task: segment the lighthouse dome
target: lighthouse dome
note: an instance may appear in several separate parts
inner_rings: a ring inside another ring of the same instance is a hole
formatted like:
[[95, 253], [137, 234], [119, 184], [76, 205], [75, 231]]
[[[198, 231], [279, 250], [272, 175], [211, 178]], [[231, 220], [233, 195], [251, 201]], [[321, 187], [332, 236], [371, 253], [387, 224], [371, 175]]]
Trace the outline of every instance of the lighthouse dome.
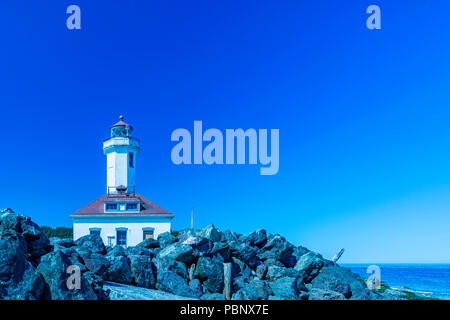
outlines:
[[110, 127], [111, 135], [111, 137], [130, 137], [133, 130], [133, 127], [122, 120], [125, 118], [121, 115], [119, 118], [119, 122]]

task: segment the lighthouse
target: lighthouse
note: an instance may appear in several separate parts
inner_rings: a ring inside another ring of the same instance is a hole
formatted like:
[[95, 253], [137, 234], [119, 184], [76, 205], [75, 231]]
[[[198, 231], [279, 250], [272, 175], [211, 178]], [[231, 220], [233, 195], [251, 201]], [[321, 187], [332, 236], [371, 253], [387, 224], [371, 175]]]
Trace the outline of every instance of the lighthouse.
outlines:
[[140, 144], [138, 139], [132, 136], [133, 127], [125, 122], [123, 116], [119, 117], [119, 122], [109, 127], [110, 137], [103, 141], [103, 151], [106, 157], [106, 193], [69, 216], [73, 219], [73, 236], [75, 240], [86, 235], [93, 234], [99, 235], [107, 246], [134, 246], [148, 238], [157, 238], [159, 234], [171, 231], [171, 220], [175, 217], [172, 213], [149, 200], [136, 192], [136, 157], [140, 150]]
[[140, 152], [139, 140], [130, 136], [134, 128], [123, 121], [123, 116], [120, 116], [120, 121], [110, 127], [110, 137], [103, 142], [103, 150], [107, 160], [107, 194], [122, 193], [135, 193], [135, 171], [136, 155]]

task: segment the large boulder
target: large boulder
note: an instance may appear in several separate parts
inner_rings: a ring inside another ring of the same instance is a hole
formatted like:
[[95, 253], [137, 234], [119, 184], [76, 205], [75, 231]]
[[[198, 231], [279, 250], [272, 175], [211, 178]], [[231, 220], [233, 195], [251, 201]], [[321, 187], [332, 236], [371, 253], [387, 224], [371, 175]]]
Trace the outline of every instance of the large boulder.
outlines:
[[333, 266], [323, 267], [318, 275], [311, 282], [313, 288], [316, 288], [338, 292], [342, 294], [347, 298], [354, 300], [370, 300], [380, 298], [373, 295], [374, 291], [368, 289], [364, 280], [347, 268], [336, 266], [338, 265], [331, 265]]
[[207, 289], [211, 292], [222, 292], [224, 284], [224, 277], [223, 260], [206, 257], [200, 257], [197, 262], [195, 271], [194, 276], [200, 280]]
[[272, 289], [271, 289], [268, 281], [256, 279], [253, 279], [249, 281], [249, 286], [251, 287], [258, 292], [262, 300], [264, 300], [268, 299], [269, 296], [272, 295]]
[[267, 260], [272, 259], [280, 261], [288, 267], [292, 262], [291, 256], [293, 251], [293, 245], [286, 241], [287, 240], [279, 235], [272, 236], [268, 241], [260, 250], [258, 255], [261, 260]]
[[156, 280], [153, 270], [152, 263], [150, 256], [142, 255], [130, 255], [129, 257], [130, 263], [130, 267], [132, 279], [133, 284], [139, 287], [151, 288], [151, 289], [155, 288]]
[[195, 235], [189, 234], [185, 234], [181, 236], [180, 235], [179, 242], [180, 244], [187, 245], [191, 246], [200, 256], [208, 254], [212, 249], [214, 245], [214, 244], [211, 240]]
[[136, 246], [137, 247], [127, 247], [125, 251], [126, 256], [138, 255], [147, 256], [151, 258], [155, 257], [154, 256], [154, 253], [152, 249], [149, 249], [144, 247], [140, 247]]
[[204, 292], [207, 292], [201, 283], [199, 279], [194, 279], [189, 282], [189, 287], [191, 287], [195, 294], [199, 297], [200, 297], [206, 293]]
[[259, 229], [247, 235], [243, 240], [244, 243], [251, 246], [255, 246], [259, 248], [260, 248], [266, 244], [267, 240], [267, 234], [265, 230], [263, 229]]
[[170, 232], [160, 233], [157, 239], [161, 248], [165, 248], [167, 246], [176, 242], [177, 240], [177, 238], [170, 233], [168, 233]]
[[213, 245], [212, 249], [209, 252], [210, 255], [219, 255], [225, 260], [223, 261], [229, 262], [231, 259], [231, 252], [230, 248], [228, 244], [223, 242], [215, 242]]
[[225, 230], [225, 231], [221, 233], [221, 241], [224, 242], [232, 242], [230, 241], [240, 242], [239, 237], [237, 234], [230, 230]]
[[322, 256], [316, 253], [312, 252], [308, 252], [300, 257], [295, 266], [294, 269], [304, 274], [305, 282], [310, 282], [319, 272], [324, 264]]
[[187, 285], [186, 281], [180, 276], [174, 272], [167, 270], [162, 270], [164, 271], [158, 272], [157, 276], [156, 289], [182, 296], [192, 298], [198, 298], [193, 289]]
[[89, 270], [90, 271], [97, 275], [102, 276], [109, 266], [109, 262], [107, 258], [104, 256], [98, 253], [90, 253], [86, 254], [80, 253], [80, 254], [83, 259], [84, 263]]
[[218, 229], [217, 230], [213, 224], [210, 224], [200, 231], [199, 234], [202, 237], [211, 240], [212, 242], [216, 242], [221, 241], [221, 237], [222, 237], [221, 233]]
[[162, 259], [157, 257], [152, 260], [156, 274], [161, 272], [165, 270], [168, 271], [172, 271], [176, 273], [184, 279], [187, 280], [188, 278], [188, 272], [185, 264], [179, 261], [171, 259]]
[[12, 231], [9, 235], [0, 237], [0, 299], [27, 300], [44, 299], [44, 288], [45, 284], [43, 279], [40, 274], [36, 272], [32, 264], [27, 259], [27, 247], [26, 242], [22, 236]]
[[296, 277], [300, 275], [302, 273], [300, 273], [294, 269], [290, 268], [282, 267], [274, 265], [270, 265], [268, 268], [265, 278], [272, 281], [282, 278], [287, 277]]
[[348, 299], [352, 294], [350, 286], [346, 276], [340, 269], [343, 268], [335, 267], [323, 267], [317, 276], [313, 279], [311, 283], [313, 288], [317, 288], [319, 289], [338, 292], [342, 294]]
[[51, 251], [52, 247], [48, 238], [34, 222], [32, 222], [30, 218], [15, 213], [10, 209], [2, 209], [0, 216], [0, 236], [17, 233], [21, 235], [26, 242], [28, 258], [34, 265], [37, 265], [41, 256]]
[[[55, 250], [42, 257], [41, 261], [36, 270], [42, 275], [46, 283], [46, 297], [53, 300], [102, 300], [107, 299], [107, 293], [102, 289], [103, 285], [102, 279], [91, 272], [82, 264], [82, 259], [76, 251], [72, 248], [64, 248]], [[77, 282], [75, 279], [78, 273], [80, 286], [78, 289], [75, 285]]]
[[336, 292], [328, 290], [325, 290], [317, 288], [314, 288], [310, 290], [309, 295], [309, 300], [345, 300], [345, 296], [343, 294]]
[[92, 252], [93, 253], [106, 254], [107, 251], [105, 246], [100, 236], [96, 234], [90, 234], [80, 238], [75, 241], [75, 245], [81, 248], [86, 249]]
[[50, 240], [50, 245], [55, 246], [59, 246], [67, 248], [75, 246], [75, 244], [73, 240], [69, 238], [65, 238], [63, 239], [56, 237], [52, 237], [48, 240]]
[[248, 245], [232, 241], [233, 242], [229, 242], [229, 245], [232, 257], [234, 257], [240, 260], [245, 262], [247, 264], [252, 267], [256, 266], [258, 262], [257, 253], [256, 249]]
[[265, 279], [267, 274], [268, 268], [266, 264], [259, 262], [261, 263], [258, 263], [255, 269], [255, 275], [256, 275], [258, 279], [262, 280]]
[[306, 288], [303, 283], [303, 279], [298, 277], [284, 277], [276, 280], [270, 283], [270, 287], [272, 290], [274, 295], [277, 296], [283, 297], [294, 300], [299, 298], [301, 291], [306, 291]]
[[103, 278], [108, 281], [116, 282], [126, 284], [131, 284], [133, 279], [128, 259], [126, 257], [118, 255], [109, 255], [111, 256], [106, 256], [108, 261], [108, 266], [103, 274]]
[[136, 245], [138, 247], [140, 247], [148, 249], [152, 249], [160, 247], [160, 242], [157, 240], [152, 238], [148, 238]]
[[249, 279], [252, 273], [252, 271], [250, 267], [244, 262], [236, 258], [232, 258], [232, 263], [231, 261], [232, 267], [232, 279], [234, 279], [238, 277], [242, 277], [245, 279]]
[[192, 263], [194, 259], [193, 250], [191, 246], [183, 244], [178, 243], [175, 243], [168, 245], [158, 253], [157, 257], [160, 259], [170, 259], [179, 261], [188, 264]]

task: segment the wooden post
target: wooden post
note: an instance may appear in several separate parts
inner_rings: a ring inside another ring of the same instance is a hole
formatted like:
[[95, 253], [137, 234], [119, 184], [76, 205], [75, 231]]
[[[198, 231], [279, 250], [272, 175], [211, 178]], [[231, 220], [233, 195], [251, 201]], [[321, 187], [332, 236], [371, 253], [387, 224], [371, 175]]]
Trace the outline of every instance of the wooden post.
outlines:
[[337, 262], [340, 258], [344, 252], [345, 251], [344, 248], [341, 248], [335, 255], [332, 259], [333, 264], [334, 263], [338, 263]]
[[231, 300], [231, 284], [232, 268], [232, 264], [230, 263], [225, 263], [223, 264], [224, 270], [224, 294], [227, 300]]

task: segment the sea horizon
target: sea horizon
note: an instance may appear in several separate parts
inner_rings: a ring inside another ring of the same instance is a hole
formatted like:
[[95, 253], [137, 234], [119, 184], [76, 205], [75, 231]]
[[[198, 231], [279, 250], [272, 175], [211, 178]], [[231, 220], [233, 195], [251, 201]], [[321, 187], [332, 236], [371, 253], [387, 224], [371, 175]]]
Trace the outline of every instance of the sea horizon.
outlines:
[[354, 272], [358, 274], [363, 278], [367, 278], [370, 274], [366, 272], [368, 266], [373, 265], [380, 267], [381, 281], [385, 282], [390, 287], [395, 289], [402, 288], [408, 288], [414, 291], [418, 295], [424, 297], [450, 300], [450, 263], [342, 263], [341, 266], [350, 268]]

